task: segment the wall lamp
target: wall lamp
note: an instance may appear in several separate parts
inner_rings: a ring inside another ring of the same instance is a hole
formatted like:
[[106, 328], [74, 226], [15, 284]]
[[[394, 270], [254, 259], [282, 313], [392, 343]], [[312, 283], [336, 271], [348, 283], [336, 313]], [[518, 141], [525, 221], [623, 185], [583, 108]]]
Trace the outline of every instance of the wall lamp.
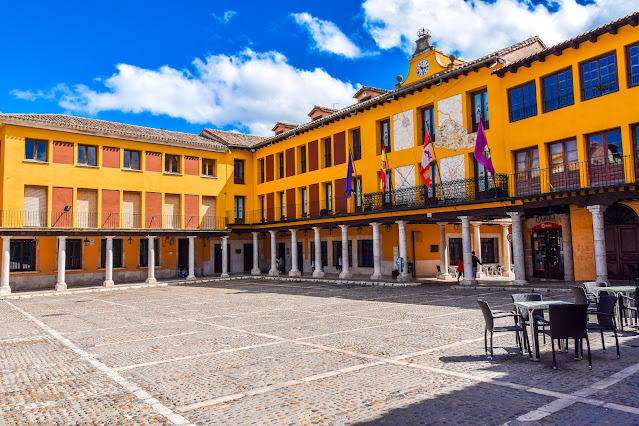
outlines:
[[358, 226], [357, 229], [357, 233], [360, 234], [362, 233], [363, 229], [361, 226]]
[[65, 213], [70, 211], [72, 208], [72, 206], [68, 205], [64, 207], [64, 211]]
[[85, 238], [83, 241], [85, 247], [89, 245], [90, 244], [90, 240], [86, 237]]
[[31, 241], [34, 246], [37, 246], [39, 242], [39, 241], [38, 237], [34, 237]]
[[458, 231], [459, 229], [459, 224], [457, 223], [456, 222], [453, 226], [455, 231]]
[[392, 227], [390, 224], [386, 224], [385, 227], [386, 231], [389, 232], [391, 231]]
[[132, 237], [130, 237], [127, 239], [128, 243], [128, 244], [132, 244], [133, 242], [133, 241]]

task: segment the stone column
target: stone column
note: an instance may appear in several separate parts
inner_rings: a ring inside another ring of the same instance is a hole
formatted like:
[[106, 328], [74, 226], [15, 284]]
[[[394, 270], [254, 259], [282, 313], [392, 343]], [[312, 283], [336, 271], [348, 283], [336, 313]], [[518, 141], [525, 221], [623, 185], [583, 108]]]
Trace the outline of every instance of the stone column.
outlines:
[[277, 276], [279, 275], [279, 271], [277, 267], [276, 258], [276, 231], [274, 230], [270, 230], [271, 240], [271, 267], [269, 271], [269, 275], [272, 276]]
[[156, 237], [154, 236], [147, 236], [148, 240], [147, 258], [148, 268], [148, 275], [146, 281], [147, 284], [151, 284], [156, 283], [155, 272], [155, 248], [154, 241]]
[[195, 236], [188, 236], [188, 273], [187, 280], [195, 280], [194, 268], [195, 264]]
[[570, 215], [566, 214], [562, 220], [562, 244], [564, 267], [564, 281], [575, 281], [573, 254], [572, 242], [571, 227], [571, 222]]
[[301, 273], [298, 267], [298, 261], [297, 238], [297, 229], [290, 229], [291, 235], [291, 269], [289, 272], [289, 276], [300, 276]]
[[323, 277], [324, 275], [322, 264], [321, 251], [321, 240], [320, 235], [321, 227], [313, 227], [314, 233], [315, 266], [315, 270], [313, 272], [313, 277]]
[[[475, 251], [475, 255], [483, 261], [481, 258], [481, 232], [480, 230], [481, 222], [475, 222], [471, 224], [473, 228], [473, 251]], [[480, 278], [485, 278], [485, 274], [483, 272], [482, 266], [478, 264], [477, 277]]]
[[472, 266], [472, 239], [470, 227], [470, 218], [467, 216], [462, 216], [458, 218], [462, 221], [462, 240], [463, 262], [464, 267], [463, 278], [463, 285], [469, 285], [476, 284], [476, 279], [472, 275], [473, 271]]
[[10, 284], [9, 280], [10, 276], [10, 244], [11, 236], [2, 236], [2, 261], [0, 275], [0, 296], [9, 295], [11, 292]]
[[404, 267], [400, 272], [397, 279], [401, 282], [409, 281], [408, 274], [408, 262], [407, 253], [406, 230], [406, 221], [401, 221], [395, 221], [398, 225], [399, 239], [399, 257], [403, 259]]
[[67, 290], [67, 285], [65, 281], [66, 259], [66, 240], [67, 236], [58, 236], [58, 247], [57, 280], [55, 286], [55, 291], [62, 291]]
[[258, 242], [259, 232], [252, 232], [253, 238], [253, 267], [251, 271], [251, 275], [260, 275], [261, 271], [259, 267], [259, 263]]
[[502, 277], [512, 277], [511, 264], [512, 263], [511, 256], [511, 252], [510, 243], [508, 239], [509, 229], [509, 224], [505, 223], [502, 223], [502, 245], [503, 257], [502, 262], [504, 263], [502, 273]]
[[444, 280], [452, 278], [448, 272], [449, 264], [449, 260], [448, 247], [446, 235], [446, 222], [439, 222], [438, 224], [440, 228], [440, 263], [441, 273], [438, 278]]
[[106, 238], [105, 251], [106, 249], [105, 258], [105, 279], [102, 286], [109, 287], [114, 285], [113, 278], [113, 236], [108, 236], [104, 238]]
[[349, 270], [348, 245], [348, 225], [340, 225], [342, 233], [342, 254], [341, 252], [342, 260], [342, 270], [339, 275], [339, 278], [345, 279], [352, 278], [352, 274]]
[[596, 281], [599, 282], [608, 282], [607, 269], [607, 264], [604, 229], [604, 212], [607, 206], [597, 205], [587, 206], [587, 208], [592, 213], [593, 229], [594, 251], [595, 259]]
[[229, 256], [228, 249], [228, 236], [223, 236], [222, 239], [222, 258], [221, 260], [222, 264], [221, 273], [221, 277], [229, 277], [228, 264], [228, 254]]
[[508, 214], [512, 219], [513, 250], [514, 264], [515, 272], [514, 270], [515, 278], [514, 284], [521, 285], [526, 284], [525, 265], [523, 234], [521, 219], [521, 212], [509, 212]]
[[373, 249], [374, 271], [370, 278], [374, 280], [382, 278], [381, 267], [381, 257], [382, 259], [381, 250], [380, 233], [379, 231], [380, 223], [371, 223], [373, 231]]

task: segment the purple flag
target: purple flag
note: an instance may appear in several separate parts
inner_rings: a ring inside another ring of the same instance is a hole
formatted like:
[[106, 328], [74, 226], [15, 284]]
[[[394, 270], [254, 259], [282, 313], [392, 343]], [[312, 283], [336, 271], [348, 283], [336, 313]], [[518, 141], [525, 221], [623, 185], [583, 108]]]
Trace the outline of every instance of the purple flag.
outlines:
[[349, 156], [347, 172], [345, 189], [346, 195], [347, 200], [351, 197], [352, 189], [352, 177], [354, 170], [351, 154], [350, 149], [349, 150]]
[[[480, 118], [477, 134], [474, 156], [478, 163], [480, 163], [486, 170], [490, 172], [493, 178], [494, 178], [495, 173], [491, 158], [486, 158], [484, 152], [488, 145], [482, 121]], [[489, 148], [488, 150], [489, 154], [490, 152]]]

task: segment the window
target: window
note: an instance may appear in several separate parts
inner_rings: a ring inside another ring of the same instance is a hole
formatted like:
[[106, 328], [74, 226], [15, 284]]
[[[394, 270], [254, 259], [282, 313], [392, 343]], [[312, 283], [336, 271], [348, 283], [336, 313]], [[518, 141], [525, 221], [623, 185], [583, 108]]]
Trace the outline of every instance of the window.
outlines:
[[264, 222], [266, 221], [266, 200], [264, 195], [260, 195], [262, 196], [259, 196], [259, 200], [261, 213], [261, 221]]
[[[113, 268], [122, 268], [123, 239], [113, 239]], [[106, 239], [101, 239], [101, 268], [105, 268], [106, 262]]]
[[626, 52], [628, 83], [628, 87], [633, 87], [639, 85], [639, 43], [635, 44], [627, 47]]
[[[320, 248], [321, 257], [322, 261], [322, 265], [323, 267], [328, 266], [328, 260], [327, 256], [328, 250], [327, 241], [321, 241]], [[315, 261], [315, 245], [314, 241], [311, 241], [310, 244], [311, 261]]]
[[39, 140], [25, 139], [25, 159], [46, 162], [47, 160], [47, 142]]
[[216, 175], [216, 161], [212, 159], [204, 159], [203, 157], [202, 162], [202, 175], [204, 176], [215, 177]]
[[582, 85], [582, 100], [587, 100], [618, 91], [616, 63], [616, 56], [614, 52], [595, 59], [580, 64]]
[[515, 158], [515, 187], [516, 195], [523, 195], [540, 194], [540, 177], [538, 148], [534, 147], [514, 152]]
[[329, 167], [332, 165], [331, 146], [331, 138], [327, 138], [322, 140], [324, 153], [324, 167]]
[[66, 239], [66, 262], [65, 268], [69, 270], [77, 270], [82, 269], [82, 239]]
[[632, 128], [632, 137], [634, 142], [635, 160], [635, 178], [638, 182], [639, 180], [639, 124], [635, 124]]
[[381, 155], [381, 150], [385, 150], [387, 153], [391, 151], [391, 147], [390, 124], [390, 120], [387, 119], [380, 122], [379, 121], [380, 139], [380, 148], [379, 152]]
[[572, 69], [566, 69], [568, 70], [561, 71], [546, 77], [542, 78], [543, 106], [543, 111], [547, 112], [575, 104], [574, 102], [572, 79]]
[[165, 172], [170, 173], [180, 173], [180, 169], [179, 165], [180, 161], [180, 157], [176, 155], [173, 155], [165, 154]]
[[84, 165], [95, 166], [97, 165], [96, 150], [96, 146], [78, 145], [78, 159], [77, 164]]
[[463, 259], [463, 249], [462, 251], [463, 243], [462, 238], [449, 238], [448, 242], [449, 248], [449, 252], [450, 264], [455, 265], [459, 259]]
[[[139, 250], [140, 248], [139, 257], [139, 267], [148, 267], [148, 246], [149, 238], [139, 238]], [[155, 265], [156, 266], [160, 265], [160, 257], [159, 238], [153, 238], [154, 243]]]
[[534, 81], [511, 89], [509, 91], [510, 122], [517, 121], [537, 115], [536, 94], [536, 89]]
[[589, 177], [591, 186], [604, 186], [622, 183], [625, 181], [624, 170], [624, 160], [622, 147], [621, 132], [619, 129], [593, 134], [587, 136]]
[[140, 151], [123, 150], [123, 167], [127, 169], [140, 170]]
[[31, 239], [26, 240], [10, 240], [10, 271], [35, 271], [36, 267], [35, 262], [35, 245]]
[[280, 208], [280, 219], [283, 220], [286, 218], [285, 193], [283, 192], [278, 192], [278, 197]]
[[373, 240], [357, 240], [358, 260], [358, 267], [374, 267], [373, 254]]
[[258, 160], [259, 166], [259, 179], [258, 183], [264, 183], [265, 181], [265, 160], [262, 158]]
[[359, 128], [351, 130], [352, 143], [353, 151], [353, 161], [362, 159], [361, 158], [361, 133]]
[[307, 169], [306, 147], [305, 145], [298, 147], [299, 163], [299, 173], [305, 173]]
[[302, 213], [305, 218], [308, 214], [307, 195], [307, 190], [306, 188], [302, 188], [301, 190], [302, 208]]
[[284, 169], [285, 171], [285, 168], [284, 153], [279, 153], [277, 154], [278, 166], [278, 179], [284, 178], [285, 174]]
[[481, 261], [484, 263], [496, 263], [499, 261], [498, 244], [498, 239], [494, 238], [481, 238]]
[[234, 218], [237, 219], [244, 219], [244, 197], [236, 196], [235, 195], [234, 208]]
[[325, 198], [326, 202], [325, 203], [325, 207], [328, 211], [332, 211], [333, 206], [332, 205], [332, 184], [330, 183], [326, 183], [325, 186]]
[[579, 165], [578, 161], [577, 144], [576, 140], [572, 139], [567, 141], [557, 142], [549, 144], [550, 172], [550, 183], [552, 192], [562, 189], [572, 189], [580, 187]]
[[[334, 240], [332, 243], [333, 266], [337, 269], [339, 262], [339, 258], [342, 257], [342, 240]], [[349, 238], [347, 247], [348, 257], [348, 266], [351, 267], [353, 266], [352, 260], [353, 258], [352, 246], [352, 242]], [[344, 259], [342, 259], [343, 264], [344, 266]]]
[[237, 184], [244, 184], [244, 160], [240, 160], [236, 159], [234, 161], [234, 183]]
[[354, 177], [354, 183], [353, 187], [355, 191], [355, 211], [357, 212], [361, 212], [362, 210], [362, 180], [361, 176], [356, 176], [358, 177]]
[[422, 135], [419, 145], [423, 145], [425, 140], [426, 132], [427, 130], [429, 133], [429, 138], [432, 143], [435, 139], [434, 113], [434, 109], [431, 105], [430, 107], [422, 108], [421, 111]]
[[472, 131], [474, 132], [478, 131], [478, 123], [481, 118], [483, 122], [484, 129], [489, 129], [489, 116], [487, 95], [487, 91], [485, 88], [484, 90], [478, 91], [471, 94], [472, 122]]

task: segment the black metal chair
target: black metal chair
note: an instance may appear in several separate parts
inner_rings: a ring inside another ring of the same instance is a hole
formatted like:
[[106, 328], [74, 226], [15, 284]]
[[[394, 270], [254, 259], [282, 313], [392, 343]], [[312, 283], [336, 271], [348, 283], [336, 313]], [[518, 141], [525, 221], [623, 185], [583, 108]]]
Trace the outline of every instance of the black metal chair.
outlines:
[[[523, 333], [524, 339], [524, 348], [528, 348], [529, 357], [531, 356], [530, 347], [528, 340], [527, 335], [523, 326], [519, 325], [519, 314], [511, 312], [492, 311], [489, 306], [485, 301], [478, 299], [477, 301], [482, 311], [485, 321], [485, 330], [484, 334], [485, 352], [488, 356], [488, 334], [490, 331], [490, 352], [489, 359], [493, 360], [493, 334], [499, 332], [516, 332], [516, 343], [519, 347], [520, 353], [523, 353], [522, 345], [519, 342], [518, 333]], [[514, 318], [515, 326], [494, 326], [494, 320], [501, 318]]]
[[550, 329], [542, 332], [550, 336], [553, 356], [553, 368], [557, 370], [557, 364], [554, 340], [562, 340], [575, 339], [575, 356], [577, 359], [577, 352], [580, 347], [583, 355], [582, 339], [585, 339], [587, 344], [589, 368], [592, 369], [590, 345], [586, 326], [587, 324], [587, 311], [588, 305], [580, 304], [563, 304], [559, 305], [549, 305], [549, 317]]
[[[542, 294], [532, 293], [521, 293], [519, 294], [512, 294], [511, 298], [514, 304], [516, 302], [539, 301], [543, 300]], [[523, 327], [530, 326], [530, 322], [529, 313], [528, 309], [520, 308], [515, 305], [515, 310], [519, 315], [521, 319]], [[549, 324], [545, 321], [542, 322], [538, 320], [537, 323], [537, 327], [544, 329]], [[544, 310], [533, 310], [533, 317], [542, 315]], [[545, 334], [544, 336], [544, 344], [545, 342]], [[536, 336], [531, 336], [534, 338]], [[535, 333], [537, 332], [535, 329]]]
[[594, 288], [601, 287], [607, 287], [607, 283], [603, 282], [584, 282], [584, 288], [590, 305], [596, 306], [598, 299], [598, 295], [608, 294], [602, 291], [598, 292], [594, 291]]
[[623, 332], [624, 319], [627, 325], [629, 324], [627, 318], [629, 317], [633, 318], [633, 324], [637, 324], [639, 321], [639, 315], [638, 311], [637, 300], [639, 300], [639, 287], [635, 287], [634, 297], [627, 296], [622, 293], [618, 294], [618, 305], [620, 321], [620, 327]]
[[605, 353], [604, 331], [612, 331], [615, 337], [617, 353], [617, 357], [620, 358], [620, 351], [615, 321], [615, 306], [617, 302], [617, 297], [610, 295], [602, 295], [599, 299], [596, 315], [597, 317], [597, 323], [587, 323], [587, 331], [599, 331], [601, 336], [603, 350]]
[[583, 287], [577, 286], [573, 286], [572, 289], [575, 304], [584, 304], [589, 305], [588, 312], [590, 314], [596, 312], [597, 310], [596, 306], [590, 306], [589, 300]]

